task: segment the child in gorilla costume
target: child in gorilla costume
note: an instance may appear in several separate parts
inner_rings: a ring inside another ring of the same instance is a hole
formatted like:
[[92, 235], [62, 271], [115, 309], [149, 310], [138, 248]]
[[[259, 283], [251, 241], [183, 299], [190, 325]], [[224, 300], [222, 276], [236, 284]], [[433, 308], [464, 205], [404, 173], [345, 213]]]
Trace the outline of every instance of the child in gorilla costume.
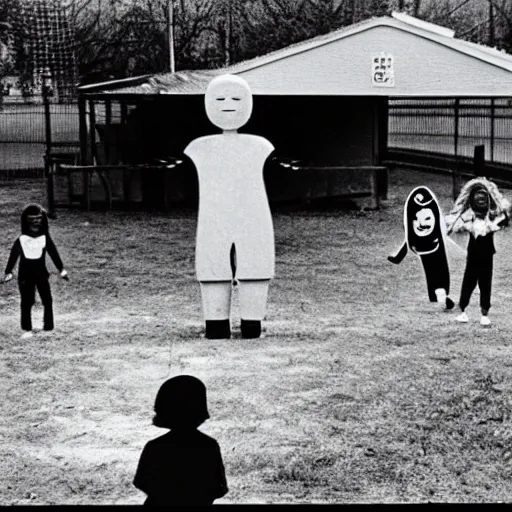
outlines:
[[481, 325], [487, 326], [491, 324], [488, 314], [491, 304], [491, 291], [494, 255], [496, 251], [494, 244], [494, 233], [508, 225], [510, 214], [510, 203], [502, 195], [495, 184], [487, 179], [479, 177], [468, 181], [461, 190], [450, 213], [446, 218], [448, 234], [460, 232], [469, 232], [466, 266], [463, 279], [459, 303], [461, 312], [456, 321], [467, 323], [469, 319], [465, 311], [470, 301], [471, 296], [478, 283], [480, 293]]
[[21, 327], [24, 332], [23, 337], [28, 337], [32, 335], [32, 324], [31, 313], [35, 300], [35, 290], [39, 293], [44, 309], [43, 329], [50, 332], [54, 327], [52, 296], [49, 281], [49, 274], [44, 260], [47, 252], [51, 257], [62, 278], [68, 280], [68, 276], [54, 243], [49, 234], [48, 219], [46, 212], [42, 207], [36, 204], [30, 204], [23, 211], [21, 217], [21, 234], [13, 244], [5, 271], [4, 283], [12, 280], [14, 267], [19, 259], [18, 282], [21, 298]]

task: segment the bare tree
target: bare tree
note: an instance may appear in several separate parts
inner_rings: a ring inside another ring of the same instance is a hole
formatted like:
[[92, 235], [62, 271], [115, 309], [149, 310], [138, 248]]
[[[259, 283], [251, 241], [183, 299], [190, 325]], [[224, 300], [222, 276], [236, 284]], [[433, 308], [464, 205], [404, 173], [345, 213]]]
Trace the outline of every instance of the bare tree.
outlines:
[[423, 11], [423, 17], [430, 21], [453, 29], [458, 37], [479, 43], [504, 49], [512, 50], [512, 2], [508, 0], [457, 0], [431, 0], [426, 3], [426, 7]]
[[512, 53], [512, 3], [508, 0], [489, 0], [499, 18], [496, 29], [499, 33], [498, 38], [498, 42], [500, 47], [508, 52]]
[[[257, 56], [374, 16], [387, 15], [397, 10], [455, 29], [461, 37], [481, 41], [489, 31], [487, 19], [487, 2], [492, 1], [496, 15], [497, 41], [504, 41], [502, 34], [511, 34], [512, 11], [511, 0], [174, 0], [173, 40], [176, 70], [219, 67]], [[74, 21], [78, 41], [77, 50], [83, 72], [96, 68], [114, 76], [167, 71], [169, 61], [169, 40], [167, 26], [169, 0], [62, 0], [68, 3], [71, 17]], [[479, 26], [473, 27], [476, 18]]]
[[221, 48], [216, 24], [218, 5], [222, 3], [215, 0], [181, 0], [175, 16], [176, 30], [175, 49], [177, 60], [177, 69], [200, 67], [212, 67], [221, 60]]
[[0, 77], [4, 76], [14, 71], [16, 66], [15, 24], [13, 16], [19, 9], [19, 4], [18, 0], [0, 0]]

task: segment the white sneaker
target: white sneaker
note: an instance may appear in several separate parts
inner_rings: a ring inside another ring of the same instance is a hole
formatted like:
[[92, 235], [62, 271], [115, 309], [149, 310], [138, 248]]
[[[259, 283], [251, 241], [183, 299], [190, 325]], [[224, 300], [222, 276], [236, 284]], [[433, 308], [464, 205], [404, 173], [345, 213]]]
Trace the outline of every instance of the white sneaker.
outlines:
[[490, 326], [491, 324], [491, 322], [488, 316], [482, 315], [480, 322], [481, 325], [484, 326]]
[[456, 321], [463, 323], [467, 323], [469, 320], [468, 315], [464, 312], [463, 312], [458, 316], [456, 317]]
[[27, 339], [33, 337], [33, 332], [31, 331], [25, 331], [21, 336], [22, 339]]
[[435, 292], [437, 300], [438, 307], [440, 307], [442, 312], [443, 311], [444, 311], [446, 307], [446, 290], [443, 288], [438, 288]]

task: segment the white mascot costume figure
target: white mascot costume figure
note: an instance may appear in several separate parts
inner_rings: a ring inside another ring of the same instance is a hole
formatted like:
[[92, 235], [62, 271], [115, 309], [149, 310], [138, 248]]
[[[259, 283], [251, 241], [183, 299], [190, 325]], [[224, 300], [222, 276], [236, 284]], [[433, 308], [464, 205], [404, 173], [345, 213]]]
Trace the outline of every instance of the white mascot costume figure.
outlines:
[[243, 338], [259, 338], [261, 333], [261, 322], [265, 315], [269, 284], [274, 274], [275, 260], [273, 223], [263, 177], [264, 166], [274, 150], [273, 145], [263, 137], [250, 134], [240, 134], [237, 130], [246, 124], [252, 114], [252, 94], [246, 81], [236, 75], [222, 75], [215, 78], [209, 83], [205, 96], [205, 107], [209, 120], [222, 130], [221, 134], [206, 136], [195, 139], [186, 147], [184, 153], [192, 160], [197, 172], [199, 184], [199, 203], [196, 248], [196, 275], [200, 283], [207, 338], [222, 339], [231, 337], [230, 320], [231, 296], [233, 279], [238, 280], [241, 318], [241, 333]]

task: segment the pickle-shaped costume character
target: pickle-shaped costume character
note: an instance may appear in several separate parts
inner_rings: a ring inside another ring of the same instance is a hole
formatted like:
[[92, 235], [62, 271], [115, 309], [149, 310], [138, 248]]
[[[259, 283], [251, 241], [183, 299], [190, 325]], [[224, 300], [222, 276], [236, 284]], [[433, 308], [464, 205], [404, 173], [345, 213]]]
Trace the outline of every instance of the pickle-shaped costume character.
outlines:
[[404, 222], [405, 238], [404, 242], [396, 254], [388, 256], [388, 260], [393, 263], [398, 264], [404, 259], [409, 249], [420, 258], [424, 271], [426, 279], [429, 302], [438, 302], [442, 308], [451, 309], [455, 306], [449, 295], [450, 287], [450, 275], [445, 243], [446, 230], [443, 216], [436, 197], [428, 187], [420, 186], [412, 190], [407, 199], [404, 208]]

